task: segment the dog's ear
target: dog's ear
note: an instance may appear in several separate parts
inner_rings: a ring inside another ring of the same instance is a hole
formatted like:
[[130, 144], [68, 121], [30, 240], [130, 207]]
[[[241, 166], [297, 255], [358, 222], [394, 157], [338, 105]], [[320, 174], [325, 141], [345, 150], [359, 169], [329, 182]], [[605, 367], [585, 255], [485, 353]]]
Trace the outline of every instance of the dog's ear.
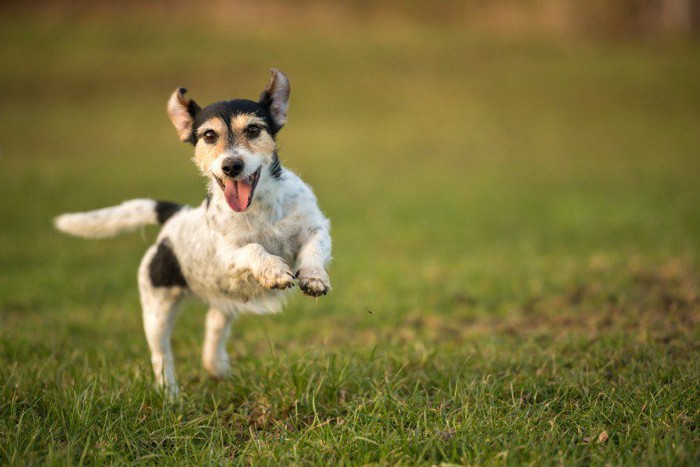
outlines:
[[182, 142], [194, 142], [192, 136], [192, 126], [195, 116], [202, 109], [193, 101], [185, 96], [187, 89], [180, 87], [174, 91], [169, 100], [167, 106], [167, 113], [176, 129], [179, 137]]
[[259, 103], [268, 109], [270, 115], [279, 129], [284, 126], [287, 120], [287, 112], [290, 95], [290, 85], [287, 76], [282, 72], [273, 68], [271, 71], [271, 78], [266, 88], [261, 94]]

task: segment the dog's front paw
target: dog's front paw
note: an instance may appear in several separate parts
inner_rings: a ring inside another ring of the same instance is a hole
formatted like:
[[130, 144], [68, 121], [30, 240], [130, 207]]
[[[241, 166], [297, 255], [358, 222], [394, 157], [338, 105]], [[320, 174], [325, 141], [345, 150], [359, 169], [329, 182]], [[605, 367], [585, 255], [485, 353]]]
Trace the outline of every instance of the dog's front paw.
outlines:
[[256, 279], [263, 287], [271, 289], [285, 289], [294, 286], [294, 277], [290, 268], [280, 257], [275, 256], [271, 256], [266, 259], [255, 276]]
[[303, 268], [298, 271], [297, 276], [300, 289], [307, 295], [317, 297], [327, 294], [331, 287], [329, 277], [325, 270], [321, 269], [305, 269]]

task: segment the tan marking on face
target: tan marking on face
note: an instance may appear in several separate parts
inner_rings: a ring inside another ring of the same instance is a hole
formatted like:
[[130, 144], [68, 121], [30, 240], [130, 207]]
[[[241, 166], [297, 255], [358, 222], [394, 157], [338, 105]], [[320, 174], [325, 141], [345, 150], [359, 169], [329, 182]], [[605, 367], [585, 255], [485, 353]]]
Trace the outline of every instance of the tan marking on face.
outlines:
[[[225, 151], [229, 141], [229, 131], [223, 120], [217, 117], [213, 117], [205, 122], [197, 129], [198, 141], [195, 150], [195, 162], [201, 171], [206, 173], [214, 160], [224, 151]], [[207, 130], [212, 130], [216, 132], [218, 137], [214, 144], [209, 144], [204, 141], [203, 135]]]
[[[275, 149], [275, 142], [266, 128], [267, 126], [265, 120], [253, 114], [242, 114], [234, 117], [231, 121], [231, 129], [235, 137], [235, 144], [244, 147], [253, 153], [271, 157]], [[257, 124], [261, 126], [261, 130], [257, 137], [249, 138], [244, 130], [251, 124]]]

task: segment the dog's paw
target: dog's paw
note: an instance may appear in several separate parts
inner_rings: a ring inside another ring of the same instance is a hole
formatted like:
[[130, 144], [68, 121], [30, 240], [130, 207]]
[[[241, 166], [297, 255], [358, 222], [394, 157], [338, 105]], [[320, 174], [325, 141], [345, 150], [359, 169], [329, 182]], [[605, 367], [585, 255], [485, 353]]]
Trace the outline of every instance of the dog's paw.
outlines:
[[280, 257], [275, 256], [271, 256], [266, 259], [255, 276], [256, 280], [264, 287], [270, 289], [285, 289], [294, 286], [294, 277], [290, 268]]
[[217, 380], [224, 380], [230, 377], [232, 372], [230, 364], [228, 360], [218, 360], [214, 362], [205, 362], [204, 367], [208, 374], [213, 378]]
[[180, 391], [177, 383], [173, 382], [169, 384], [165, 384], [158, 382], [156, 384], [156, 390], [160, 391], [165, 401], [172, 403], [179, 401]]
[[228, 354], [223, 352], [215, 356], [205, 354], [203, 357], [203, 365], [208, 374], [216, 380], [223, 380], [229, 378], [232, 372]]
[[317, 297], [327, 294], [331, 287], [329, 277], [325, 270], [321, 269], [305, 269], [303, 268], [298, 271], [297, 276], [300, 289], [307, 295]]

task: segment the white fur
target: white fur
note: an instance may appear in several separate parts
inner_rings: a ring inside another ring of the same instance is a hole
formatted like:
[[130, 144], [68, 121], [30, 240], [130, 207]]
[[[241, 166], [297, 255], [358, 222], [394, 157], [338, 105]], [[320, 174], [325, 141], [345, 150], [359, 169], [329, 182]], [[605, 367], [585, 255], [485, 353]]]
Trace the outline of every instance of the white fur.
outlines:
[[158, 223], [155, 209], [156, 201], [148, 199], [136, 199], [128, 201], [116, 206], [83, 213], [69, 213], [58, 216], [54, 221], [56, 228], [65, 233], [86, 238], [108, 238], [123, 232], [132, 231], [144, 225]]
[[[285, 288], [295, 283], [294, 273], [298, 272], [297, 281], [310, 296], [325, 294], [331, 287], [325, 268], [330, 258], [331, 245], [329, 221], [321, 213], [311, 189], [291, 171], [283, 168], [281, 179], [274, 179], [264, 165], [251, 207], [239, 214], [230, 209], [218, 185], [210, 183], [210, 203], [204, 202], [196, 208], [184, 207], [165, 223], [154, 246], [150, 247], [144, 256], [139, 269], [138, 278], [145, 330], [157, 383], [175, 394], [177, 389], [170, 339], [178, 306], [183, 298], [194, 294], [210, 306], [207, 316], [203, 360], [204, 368], [217, 378], [228, 375], [229, 365], [225, 344], [232, 319], [239, 313], [245, 312], [261, 314], [280, 311], [284, 302]], [[156, 223], [155, 202], [151, 200], [133, 200], [114, 207], [85, 213], [61, 215], [55, 223], [61, 231], [84, 237], [104, 237], [135, 228], [140, 225]], [[159, 242], [166, 242], [175, 254], [188, 287], [157, 287], [153, 285], [149, 269]]]

